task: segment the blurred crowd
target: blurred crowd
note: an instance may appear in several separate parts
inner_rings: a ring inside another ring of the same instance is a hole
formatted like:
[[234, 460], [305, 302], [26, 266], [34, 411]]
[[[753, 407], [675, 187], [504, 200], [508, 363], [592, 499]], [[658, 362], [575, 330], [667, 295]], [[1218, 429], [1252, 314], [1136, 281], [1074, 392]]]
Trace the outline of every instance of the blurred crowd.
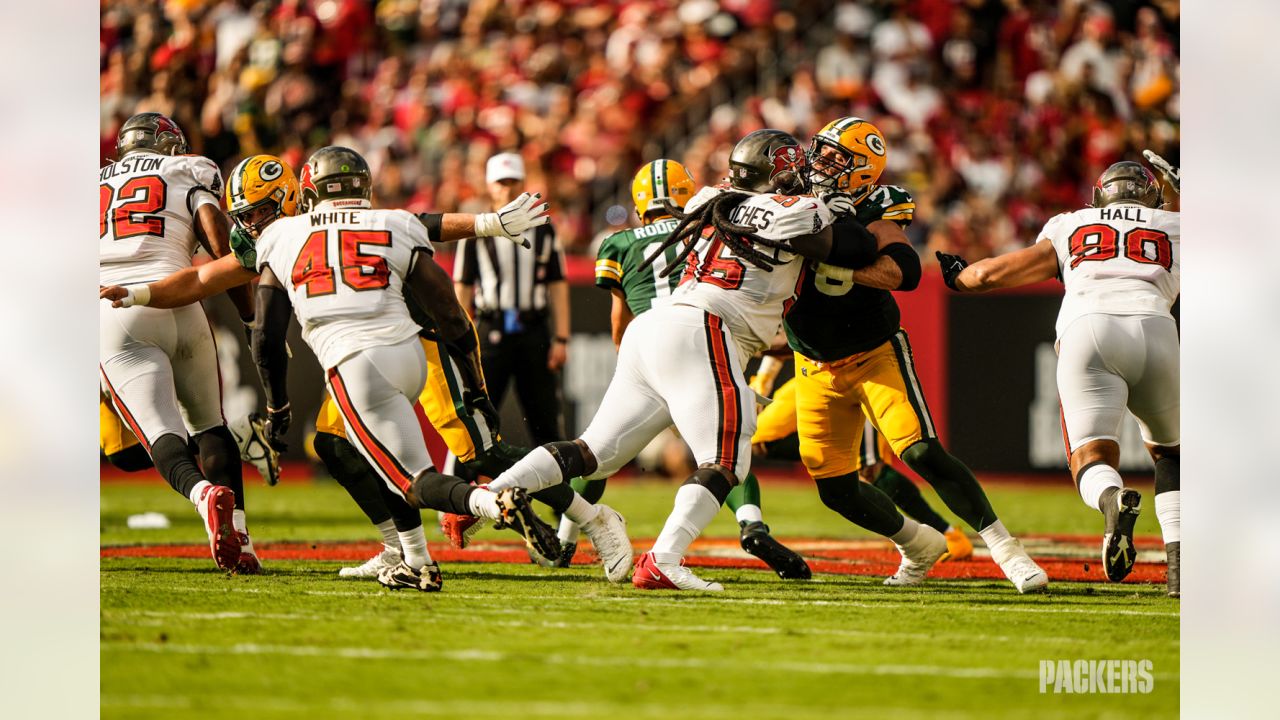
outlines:
[[168, 113], [186, 130], [194, 149], [228, 169], [244, 155], [271, 151], [297, 166], [319, 145], [346, 144], [367, 155], [375, 172], [379, 206], [471, 212], [486, 209], [482, 166], [492, 153], [511, 149], [525, 156], [530, 185], [554, 202], [558, 234], [571, 251], [587, 252], [592, 239], [627, 222], [626, 195], [634, 168], [660, 154], [683, 160], [701, 183], [717, 181], [726, 170], [729, 150], [741, 135], [761, 127], [778, 127], [806, 137], [837, 116], [858, 115], [879, 124], [889, 144], [889, 164], [883, 180], [908, 187], [917, 199], [917, 221], [909, 234], [920, 249], [942, 249], [976, 259], [1030, 242], [1049, 215], [1087, 203], [1089, 184], [1107, 164], [1150, 147], [1178, 164], [1178, 0], [869, 0], [839, 4], [750, 0], [103, 0], [100, 52], [102, 159], [111, 158], [118, 125], [135, 111]]

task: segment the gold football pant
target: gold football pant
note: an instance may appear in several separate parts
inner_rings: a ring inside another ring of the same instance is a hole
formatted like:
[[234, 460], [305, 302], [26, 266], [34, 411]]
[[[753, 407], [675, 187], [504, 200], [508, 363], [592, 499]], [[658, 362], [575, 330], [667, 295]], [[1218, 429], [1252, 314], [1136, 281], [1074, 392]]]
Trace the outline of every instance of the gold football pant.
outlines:
[[[467, 414], [463, 400], [463, 380], [453, 361], [437, 342], [423, 338], [419, 338], [426, 356], [427, 380], [417, 401], [427, 419], [440, 435], [448, 448], [462, 463], [476, 459], [477, 452], [490, 449], [493, 440], [482, 413]], [[327, 392], [316, 419], [316, 431], [347, 438], [343, 416]]]
[[[797, 432], [796, 390], [798, 386], [794, 377], [775, 390], [770, 404], [764, 407], [758, 415], [756, 431], [752, 439], [752, 444], [775, 442]], [[856, 463], [855, 470], [874, 465], [887, 459], [892, 451], [885, 437], [876, 431], [872, 423], [867, 421], [858, 437], [860, 451], [855, 455]]]
[[796, 353], [796, 414], [801, 458], [812, 477], [820, 479], [854, 473], [861, 467], [862, 461], [858, 456], [865, 420], [869, 420], [897, 456], [920, 439], [936, 438], [936, 431], [920, 386], [906, 333], [900, 329], [893, 337], [874, 349], [832, 362], [819, 362]]
[[100, 447], [103, 453], [108, 456], [117, 454], [139, 443], [138, 439], [119, 417], [105, 395], [100, 394]]

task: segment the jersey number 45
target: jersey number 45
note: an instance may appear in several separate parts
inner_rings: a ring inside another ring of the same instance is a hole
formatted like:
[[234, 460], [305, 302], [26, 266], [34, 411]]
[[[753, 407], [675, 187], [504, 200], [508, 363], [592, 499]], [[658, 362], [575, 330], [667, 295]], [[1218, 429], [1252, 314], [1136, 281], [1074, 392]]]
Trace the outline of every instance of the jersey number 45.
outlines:
[[[390, 273], [386, 257], [362, 253], [360, 247], [369, 245], [387, 247], [392, 244], [390, 231], [377, 231], [342, 229], [337, 231], [341, 277], [344, 284], [355, 291], [377, 290], [388, 286]], [[317, 230], [309, 235], [292, 267], [291, 280], [295, 288], [305, 287], [308, 298], [336, 293], [335, 271], [329, 260], [329, 230]]]

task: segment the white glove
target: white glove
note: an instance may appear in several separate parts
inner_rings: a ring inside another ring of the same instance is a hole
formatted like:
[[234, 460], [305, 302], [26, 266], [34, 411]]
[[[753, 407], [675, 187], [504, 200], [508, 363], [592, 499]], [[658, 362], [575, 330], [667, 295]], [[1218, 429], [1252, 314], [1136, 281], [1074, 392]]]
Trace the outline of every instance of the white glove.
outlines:
[[1172, 166], [1163, 157], [1148, 149], [1143, 151], [1144, 157], [1158, 170], [1159, 170], [1166, 180], [1175, 191], [1180, 193], [1180, 169]]
[[485, 213], [476, 215], [474, 223], [475, 233], [477, 237], [496, 236], [505, 237], [528, 249], [532, 244], [522, 236], [525, 231], [548, 223], [550, 219], [548, 213], [548, 203], [541, 201], [540, 193], [530, 194], [525, 192], [495, 213]]
[[837, 193], [831, 193], [822, 198], [823, 201], [831, 212], [835, 215], [851, 215], [855, 213], [855, 204], [852, 197], [846, 193], [835, 192]]

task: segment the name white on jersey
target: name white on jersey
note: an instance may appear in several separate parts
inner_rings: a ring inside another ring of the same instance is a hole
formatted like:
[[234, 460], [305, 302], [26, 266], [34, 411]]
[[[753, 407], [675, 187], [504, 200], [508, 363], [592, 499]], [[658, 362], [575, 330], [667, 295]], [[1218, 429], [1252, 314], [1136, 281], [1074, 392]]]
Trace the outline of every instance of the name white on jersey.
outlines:
[[147, 152], [134, 152], [100, 170], [100, 283], [104, 285], [137, 283], [157, 280], [190, 265], [197, 243], [194, 227], [194, 216], [199, 207], [206, 204], [218, 205], [223, 187], [219, 168], [209, 159], [196, 156], [170, 156]]
[[[766, 271], [739, 257], [713, 235], [697, 244], [697, 258], [690, 258], [681, 285], [672, 293], [671, 302], [702, 308], [724, 320], [736, 340], [742, 362], [769, 345], [777, 333], [783, 317], [798, 295], [804, 267], [803, 259], [791, 252], [762, 247], [757, 249], [782, 262]], [[783, 240], [818, 232], [833, 222], [833, 215], [823, 202], [813, 197], [758, 194], [745, 200], [731, 212], [733, 223], [755, 227], [760, 238]], [[722, 191], [715, 188], [704, 188], [688, 203], [687, 210], [694, 209]]]
[[[415, 251], [434, 252], [426, 229], [413, 214], [400, 210], [336, 208], [330, 203], [321, 203], [312, 213], [276, 220], [262, 233], [257, 244], [257, 263], [259, 271], [267, 265], [286, 288], [302, 329], [302, 335], [324, 368], [332, 368], [348, 356], [366, 348], [399, 343], [417, 334], [421, 328], [411, 318], [403, 300], [404, 279], [412, 267]], [[420, 261], [434, 262], [428, 256]]]
[[1055, 325], [1058, 337], [1077, 317], [1092, 313], [1171, 316], [1170, 309], [1180, 291], [1180, 213], [1131, 205], [1112, 205], [1104, 208], [1088, 208], [1055, 216], [1045, 225], [1040, 237], [1053, 243], [1066, 293]]

